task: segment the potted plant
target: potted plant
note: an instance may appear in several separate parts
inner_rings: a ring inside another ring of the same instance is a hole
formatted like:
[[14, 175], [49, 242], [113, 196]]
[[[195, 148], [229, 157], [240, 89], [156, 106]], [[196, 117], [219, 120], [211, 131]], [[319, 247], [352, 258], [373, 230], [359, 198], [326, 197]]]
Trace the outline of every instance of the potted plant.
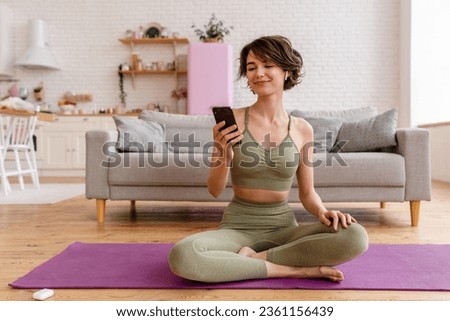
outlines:
[[195, 24], [191, 26], [193, 27], [195, 33], [199, 38], [201, 40], [205, 42], [222, 42], [225, 36], [228, 35], [233, 28], [233, 26], [228, 27], [224, 25], [224, 21], [220, 20], [216, 17], [214, 13], [213, 13], [208, 23], [209, 24], [204, 25], [202, 29], [196, 27]]
[[119, 90], [120, 92], [119, 97], [123, 108], [126, 108], [126, 100], [127, 94], [124, 89], [124, 76], [122, 72], [122, 69], [123, 65], [119, 65], [118, 69], [119, 83]]

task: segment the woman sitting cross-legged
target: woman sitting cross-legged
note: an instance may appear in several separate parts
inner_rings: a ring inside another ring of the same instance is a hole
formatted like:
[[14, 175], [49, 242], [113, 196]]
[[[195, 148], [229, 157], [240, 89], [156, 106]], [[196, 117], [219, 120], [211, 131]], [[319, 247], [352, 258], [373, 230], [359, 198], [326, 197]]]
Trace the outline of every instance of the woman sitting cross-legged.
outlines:
[[[326, 209], [314, 188], [312, 163], [313, 129], [304, 119], [289, 116], [283, 105], [283, 93], [301, 82], [303, 61], [300, 53], [294, 49], [287, 38], [280, 36], [267, 36], [254, 40], [241, 50], [239, 76], [247, 78], [250, 89], [258, 97], [252, 106], [233, 109], [238, 126], [223, 128], [224, 121], [212, 127], [215, 144], [208, 180], [208, 190], [216, 198], [225, 189], [230, 173], [232, 178], [234, 197], [225, 209], [219, 229], [194, 234], [176, 243], [169, 255], [169, 262], [172, 272], [186, 279], [205, 282], [223, 282], [250, 279], [283, 277], [302, 278], [323, 278], [335, 281], [343, 280], [344, 274], [334, 266], [356, 258], [368, 249], [368, 237], [366, 231], [350, 214]], [[300, 201], [308, 212], [317, 217], [319, 222], [299, 225], [287, 201], [294, 177], [298, 180]]]

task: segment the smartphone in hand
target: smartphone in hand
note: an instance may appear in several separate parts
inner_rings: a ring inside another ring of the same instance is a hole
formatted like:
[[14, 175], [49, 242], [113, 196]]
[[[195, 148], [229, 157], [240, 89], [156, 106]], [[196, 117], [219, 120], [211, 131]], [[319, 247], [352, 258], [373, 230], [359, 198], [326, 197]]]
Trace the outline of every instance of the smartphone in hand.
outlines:
[[212, 110], [216, 123], [221, 123], [219, 122], [225, 121], [225, 125], [220, 129], [222, 130], [236, 124], [236, 128], [233, 132], [237, 131], [237, 124], [232, 110], [231, 107], [227, 106], [213, 106]]
[[221, 123], [219, 122], [225, 121], [225, 125], [221, 128], [221, 130], [229, 127], [233, 125], [237, 125], [232, 109], [228, 106], [216, 106], [212, 108], [212, 110], [216, 123]]

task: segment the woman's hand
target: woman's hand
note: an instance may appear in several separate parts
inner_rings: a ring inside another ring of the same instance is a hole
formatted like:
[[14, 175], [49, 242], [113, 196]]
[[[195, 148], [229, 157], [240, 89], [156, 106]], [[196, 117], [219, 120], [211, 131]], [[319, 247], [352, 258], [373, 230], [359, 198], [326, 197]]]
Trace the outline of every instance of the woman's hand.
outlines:
[[333, 230], [337, 230], [339, 222], [340, 222], [343, 228], [346, 228], [353, 223], [354, 223], [358, 222], [348, 213], [342, 213], [341, 211], [335, 210], [330, 210], [319, 214], [319, 220], [323, 223], [328, 226], [333, 226]]
[[228, 179], [230, 169], [230, 165], [234, 155], [232, 146], [243, 138], [241, 131], [236, 131], [236, 125], [230, 127], [222, 130], [220, 130], [225, 124], [224, 120], [213, 127], [214, 146], [211, 161], [211, 165], [208, 178], [208, 191], [212, 196], [217, 197], [222, 193], [226, 186]]
[[226, 160], [231, 160], [233, 157], [233, 152], [232, 148], [234, 144], [238, 142], [243, 138], [242, 134], [238, 129], [236, 132], [237, 126], [235, 125], [231, 126], [222, 130], [221, 129], [225, 124], [225, 120], [213, 126], [213, 136], [215, 144], [218, 154]]

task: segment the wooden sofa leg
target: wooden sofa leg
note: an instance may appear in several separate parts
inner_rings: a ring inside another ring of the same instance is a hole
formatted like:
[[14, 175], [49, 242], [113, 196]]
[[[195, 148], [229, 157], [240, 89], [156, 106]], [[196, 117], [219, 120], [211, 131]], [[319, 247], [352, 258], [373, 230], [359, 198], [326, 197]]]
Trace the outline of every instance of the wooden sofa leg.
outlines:
[[415, 201], [410, 201], [410, 206], [411, 224], [413, 226], [417, 226], [419, 221], [420, 207], [420, 201], [419, 201], [413, 200]]
[[106, 200], [104, 199], [96, 199], [97, 217], [97, 219], [98, 223], [102, 223], [104, 222], [105, 212], [105, 208]]
[[135, 220], [137, 216], [136, 207], [136, 202], [135, 200], [131, 200], [130, 203], [130, 218], [133, 220]]
[[382, 209], [386, 208], [386, 202], [380, 202], [380, 208]]

